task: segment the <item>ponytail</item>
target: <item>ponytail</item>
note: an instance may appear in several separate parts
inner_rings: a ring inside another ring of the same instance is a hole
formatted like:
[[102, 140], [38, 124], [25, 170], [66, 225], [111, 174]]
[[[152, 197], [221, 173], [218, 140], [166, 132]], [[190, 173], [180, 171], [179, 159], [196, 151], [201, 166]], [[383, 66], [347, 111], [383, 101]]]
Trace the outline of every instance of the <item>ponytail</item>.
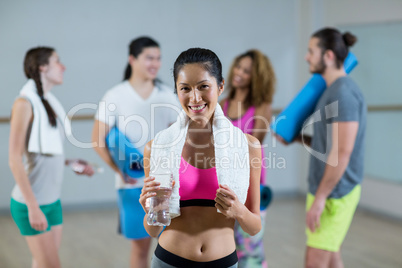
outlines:
[[127, 64], [127, 66], [124, 74], [123, 81], [127, 80], [129, 79], [131, 75], [132, 69], [130, 64]]
[[57, 127], [56, 115], [54, 111], [48, 101], [44, 97], [42, 82], [41, 82], [39, 70], [40, 66], [48, 64], [48, 61], [54, 50], [53, 48], [43, 47], [38, 47], [29, 50], [26, 54], [24, 61], [24, 70], [26, 77], [34, 80], [37, 89], [37, 93], [40, 98], [45, 109], [48, 117], [49, 123], [52, 127]]
[[345, 32], [342, 36], [343, 39], [347, 47], [351, 47], [352, 46], [356, 43], [357, 39], [357, 37], [349, 32]]
[[37, 94], [38, 94], [44, 106], [47, 113], [49, 122], [52, 127], [56, 127], [57, 126], [56, 115], [54, 111], [49, 103], [44, 97], [42, 85], [42, 83], [39, 76], [39, 71], [37, 76], [36, 74], [34, 78], [33, 76], [32, 78], [35, 82], [37, 90]]

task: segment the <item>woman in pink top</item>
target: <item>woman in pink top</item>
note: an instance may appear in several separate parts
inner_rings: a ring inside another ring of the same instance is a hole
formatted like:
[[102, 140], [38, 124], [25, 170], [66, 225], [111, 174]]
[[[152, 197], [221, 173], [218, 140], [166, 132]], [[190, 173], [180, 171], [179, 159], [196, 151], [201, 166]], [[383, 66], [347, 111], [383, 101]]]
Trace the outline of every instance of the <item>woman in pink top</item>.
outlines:
[[[215, 140], [210, 138], [213, 134], [212, 124], [216, 111], [221, 110], [218, 106], [218, 98], [224, 90], [224, 83], [221, 64], [217, 55], [208, 49], [194, 48], [181, 53], [175, 62], [173, 71], [177, 96], [188, 119], [188, 128], [181, 154], [180, 173], [180, 216], [173, 218], [170, 225], [166, 227], [162, 233], [162, 226], [149, 226], [144, 217], [144, 225], [148, 233], [153, 237], [159, 236], [158, 245], [152, 260], [151, 268], [172, 267], [183, 267], [234, 268], [238, 267], [235, 249], [234, 230], [236, 220], [243, 230], [251, 235], [257, 234], [261, 228], [259, 193], [259, 179], [261, 171], [260, 159], [260, 145], [257, 138], [244, 134], [250, 163], [249, 178], [240, 178], [248, 181], [247, 199], [244, 204], [239, 199], [235, 191], [227, 185], [219, 184], [216, 170], [225, 168], [215, 163], [215, 152], [224, 148], [215, 148]], [[145, 175], [144, 186], [140, 198], [140, 202], [147, 213], [146, 199], [154, 195], [160, 184], [149, 176], [152, 144], [151, 140], [144, 149], [144, 167]]]
[[[264, 54], [257, 50], [250, 50], [236, 57], [230, 69], [227, 81], [227, 87], [229, 90], [229, 96], [220, 103], [226, 116], [232, 121], [233, 125], [241, 129], [244, 133], [253, 135], [263, 144], [264, 139], [269, 127], [269, 123], [272, 115], [271, 109], [271, 105], [275, 88], [275, 84], [276, 80], [274, 71], [270, 61]], [[263, 227], [261, 231], [255, 236], [251, 236], [242, 231], [240, 227], [236, 225], [235, 230], [235, 234], [239, 263], [239, 267], [268, 267], [264, 256], [263, 239], [265, 211], [261, 211]], [[261, 184], [265, 185], [265, 172], [263, 163], [261, 175]]]

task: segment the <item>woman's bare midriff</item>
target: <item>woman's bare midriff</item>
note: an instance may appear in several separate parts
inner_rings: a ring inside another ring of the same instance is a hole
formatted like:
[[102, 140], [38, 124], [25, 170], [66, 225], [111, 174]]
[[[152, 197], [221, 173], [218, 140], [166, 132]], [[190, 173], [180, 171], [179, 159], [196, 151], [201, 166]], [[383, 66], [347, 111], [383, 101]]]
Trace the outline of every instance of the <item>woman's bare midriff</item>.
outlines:
[[179, 217], [172, 219], [171, 224], [162, 233], [159, 239], [159, 244], [166, 250], [174, 254], [187, 259], [200, 262], [213, 261], [227, 256], [234, 252], [235, 248], [234, 233], [234, 220], [228, 218], [222, 214], [217, 212], [215, 207], [195, 207], [181, 207], [181, 214]]

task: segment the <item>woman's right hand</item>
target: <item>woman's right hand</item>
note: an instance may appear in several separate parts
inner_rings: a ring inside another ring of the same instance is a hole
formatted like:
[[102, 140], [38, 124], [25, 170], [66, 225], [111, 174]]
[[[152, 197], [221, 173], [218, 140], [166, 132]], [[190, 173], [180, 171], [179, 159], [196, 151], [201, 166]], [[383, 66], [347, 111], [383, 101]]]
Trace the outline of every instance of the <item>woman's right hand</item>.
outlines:
[[38, 206], [37, 208], [29, 209], [28, 210], [29, 221], [32, 228], [38, 231], [45, 231], [48, 227], [48, 222], [44, 214]]
[[144, 178], [144, 185], [142, 189], [139, 201], [143, 208], [146, 214], [147, 213], [149, 208], [146, 204], [147, 199], [151, 197], [156, 195], [156, 192], [159, 188], [160, 183], [155, 181], [155, 178], [151, 176]]

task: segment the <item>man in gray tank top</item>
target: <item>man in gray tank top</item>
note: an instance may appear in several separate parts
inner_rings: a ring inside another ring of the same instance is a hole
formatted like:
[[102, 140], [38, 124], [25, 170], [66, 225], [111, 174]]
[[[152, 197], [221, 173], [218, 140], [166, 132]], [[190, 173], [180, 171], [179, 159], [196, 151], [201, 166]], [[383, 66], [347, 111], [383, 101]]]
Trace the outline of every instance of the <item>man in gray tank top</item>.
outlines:
[[343, 67], [343, 63], [348, 53], [348, 48], [357, 41], [356, 37], [348, 32], [343, 34], [332, 28], [324, 28], [313, 34], [310, 40], [306, 57], [311, 73], [321, 74], [326, 83], [327, 87], [317, 104], [312, 116], [314, 137], [304, 136], [302, 140], [300, 136], [295, 140], [303, 141], [306, 148], [310, 153], [310, 164], [308, 177], [309, 191], [306, 204], [306, 232], [307, 238], [305, 267], [343, 267], [340, 249], [351, 222], [360, 197], [360, 184], [363, 178], [364, 146], [366, 123], [366, 112], [367, 108], [362, 94], [358, 86], [346, 73]]

